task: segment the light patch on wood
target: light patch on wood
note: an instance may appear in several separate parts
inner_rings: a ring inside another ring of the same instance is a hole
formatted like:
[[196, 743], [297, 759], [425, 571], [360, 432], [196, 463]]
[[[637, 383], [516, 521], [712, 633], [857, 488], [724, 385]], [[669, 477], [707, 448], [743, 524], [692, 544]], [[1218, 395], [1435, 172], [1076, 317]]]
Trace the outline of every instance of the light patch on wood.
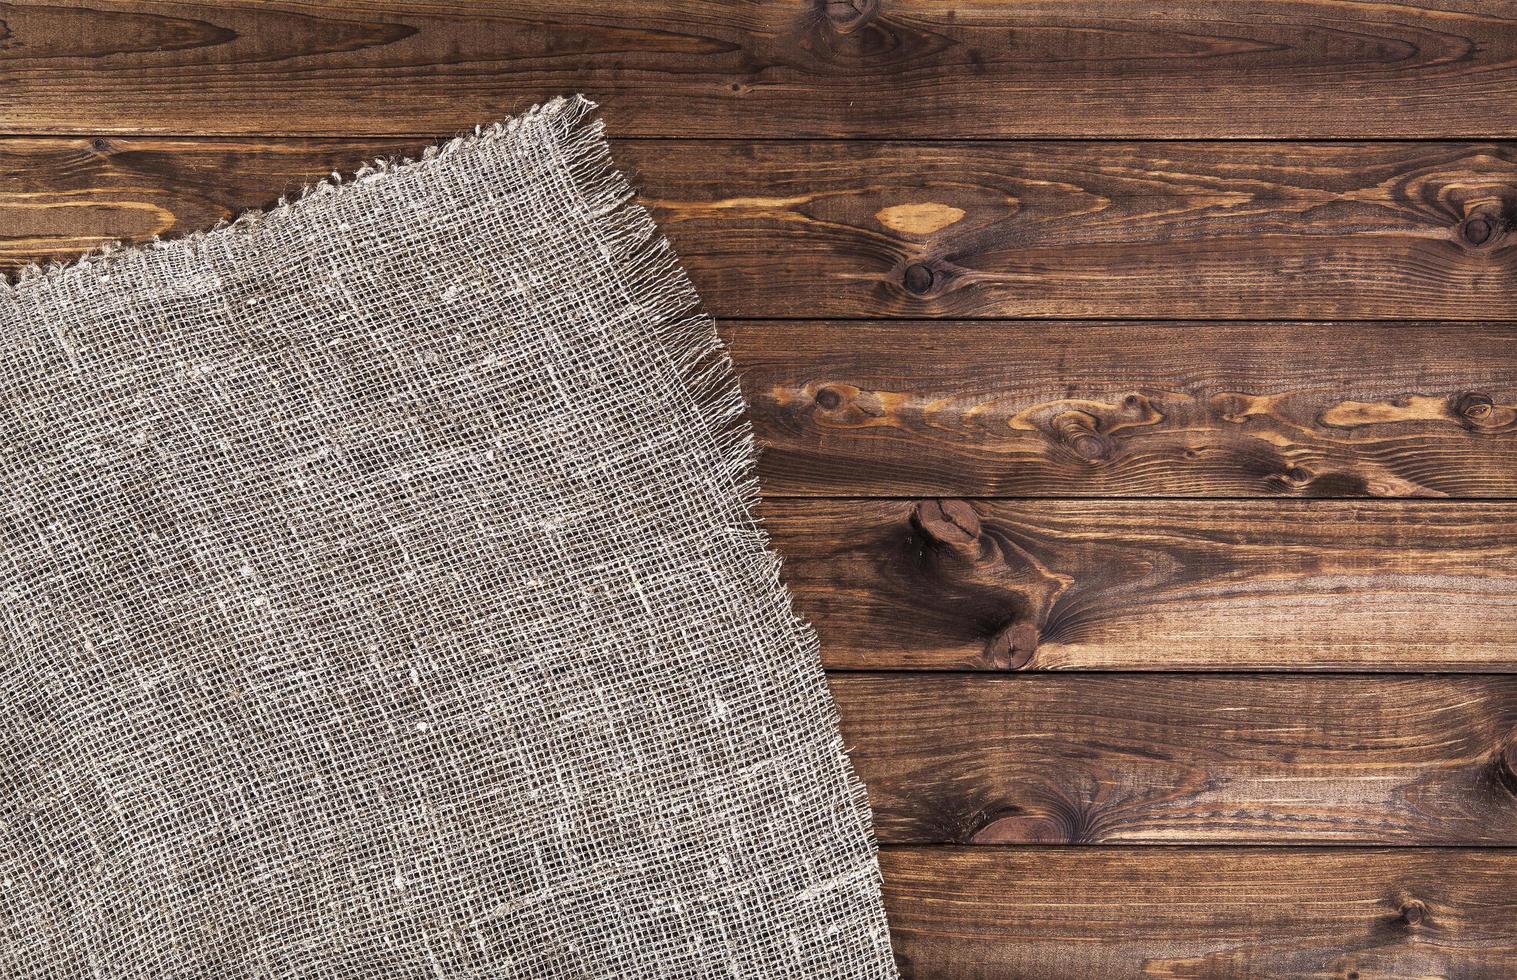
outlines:
[[1399, 422], [1422, 421], [1453, 421], [1449, 408], [1449, 399], [1437, 396], [1412, 395], [1395, 401], [1366, 402], [1362, 401], [1343, 401], [1326, 409], [1321, 418], [1323, 424], [1340, 427], [1348, 427]]
[[1257, 394], [1243, 392], [1223, 391], [1211, 397], [1210, 403], [1222, 421], [1240, 425], [1253, 416], [1267, 416], [1289, 422], [1288, 413], [1283, 407], [1286, 399], [1292, 396], [1293, 392]]
[[1447, 398], [1418, 395], [1412, 395], [1404, 399], [1396, 401], [1363, 402], [1350, 400], [1337, 403], [1324, 411], [1320, 420], [1327, 425], [1345, 427], [1396, 422], [1419, 421], [1449, 421]]
[[684, 212], [704, 213], [715, 210], [722, 211], [751, 211], [764, 212], [791, 211], [811, 203], [818, 195], [795, 195], [791, 196], [739, 196], [706, 201], [698, 200], [680, 200], [645, 197], [641, 199], [644, 204], [658, 211], [673, 214]]
[[151, 202], [125, 199], [59, 199], [29, 200], [33, 195], [22, 195], [0, 197], [0, 211], [6, 212], [4, 219], [8, 251], [23, 244], [27, 246], [87, 243], [91, 246], [114, 240], [142, 240], [166, 233], [174, 227], [176, 220], [174, 213]]
[[[768, 393], [770, 401], [780, 409], [788, 411], [814, 406], [816, 410], [811, 417], [814, 424], [830, 428], [865, 428], [877, 426], [894, 426], [898, 424], [898, 414], [911, 400], [909, 394], [868, 390], [838, 382], [814, 382], [801, 387], [779, 385], [771, 387]], [[824, 405], [818, 397], [825, 390], [835, 402]]]
[[[1134, 427], [1158, 425], [1166, 419], [1147, 397], [1134, 396], [1132, 401], [1119, 400], [1114, 402], [1068, 398], [1039, 403], [1021, 410], [1007, 419], [1005, 424], [1013, 430], [1037, 432], [1044, 431], [1057, 417], [1076, 413], [1083, 414], [1098, 423], [1101, 431], [1107, 434]], [[1191, 400], [1189, 396], [1178, 392], [1165, 394], [1176, 405]]]
[[874, 215], [880, 223], [894, 231], [904, 234], [919, 236], [930, 235], [961, 220], [966, 212], [959, 208], [943, 204], [929, 202], [897, 205], [883, 208]]

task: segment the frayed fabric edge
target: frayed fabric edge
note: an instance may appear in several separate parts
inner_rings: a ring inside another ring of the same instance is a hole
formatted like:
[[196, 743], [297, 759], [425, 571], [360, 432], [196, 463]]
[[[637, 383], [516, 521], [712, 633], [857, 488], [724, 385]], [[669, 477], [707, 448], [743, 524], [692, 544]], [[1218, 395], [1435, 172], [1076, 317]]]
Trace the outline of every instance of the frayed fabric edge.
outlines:
[[219, 221], [210, 228], [171, 238], [154, 237], [144, 242], [113, 241], [71, 260], [29, 264], [8, 276], [0, 275], [0, 298], [18, 298], [60, 280], [88, 274], [108, 274], [117, 270], [122, 263], [156, 253], [175, 253], [196, 258], [222, 239], [252, 234], [269, 221], [293, 215], [305, 200], [343, 193], [350, 188], [488, 143], [514, 138], [523, 129], [566, 117], [576, 122], [595, 110], [598, 105], [581, 95], [555, 97], [509, 119], [475, 127], [473, 131], [427, 147], [417, 157], [397, 156], [375, 158], [349, 173], [335, 171], [291, 196], [282, 197], [269, 209], [249, 209], [232, 218]]
[[[853, 817], [868, 842], [870, 861], [812, 895], [812, 888], [795, 896], [799, 902], [844, 885], [866, 885], [879, 895], [883, 884], [867, 789], [856, 774], [842, 739], [836, 703], [822, 678], [819, 638], [810, 624], [795, 614], [789, 592], [781, 579], [782, 561], [755, 511], [760, 500], [756, 445], [734, 363], [710, 316], [698, 311], [699, 298], [669, 242], [658, 231], [651, 215], [636, 200], [629, 180], [614, 166], [601, 119], [593, 118], [595, 104], [581, 97], [563, 112], [554, 113], [548, 124], [563, 127], [554, 145], [560, 148], [570, 178], [586, 201], [603, 241], [610, 244], [610, 258], [634, 304], [650, 314], [654, 335], [672, 359], [724, 462], [742, 509], [742, 522], [728, 531], [752, 539], [757, 562], [756, 578], [796, 631], [810, 665], [818, 677], [840, 778], [846, 787]], [[889, 934], [878, 937], [889, 949]]]
[[[631, 183], [614, 165], [595, 102], [581, 95], [555, 97], [509, 119], [475, 127], [474, 131], [428, 147], [417, 157], [379, 157], [347, 174], [337, 171], [266, 209], [250, 209], [211, 228], [175, 238], [136, 243], [113, 242], [71, 261], [27, 265], [12, 277], [0, 276], [0, 304], [16, 304], [55, 288], [80, 289], [117, 272], [132, 273], [132, 263], [151, 260], [192, 261], [232, 239], [254, 234], [267, 222], [296, 217], [304, 202], [335, 194], [489, 144], [517, 139], [546, 128], [572, 184], [581, 197], [633, 305], [649, 314], [651, 333], [671, 357], [725, 464], [742, 511], [742, 519], [726, 532], [750, 538], [755, 545], [755, 575], [786, 619], [793, 624], [811, 667], [821, 677], [820, 643], [813, 627], [796, 615], [781, 576], [782, 559], [775, 553], [755, 509], [760, 499], [755, 441], [735, 367], [711, 317], [698, 309], [700, 300], [668, 241], [660, 234], [649, 212], [634, 200]], [[883, 886], [867, 789], [855, 773], [841, 737], [836, 703], [824, 683], [820, 683], [839, 776], [846, 788], [854, 820], [865, 835], [870, 851], [870, 865], [847, 876], [850, 884], [867, 882], [877, 895]], [[889, 934], [879, 938], [889, 947]]]

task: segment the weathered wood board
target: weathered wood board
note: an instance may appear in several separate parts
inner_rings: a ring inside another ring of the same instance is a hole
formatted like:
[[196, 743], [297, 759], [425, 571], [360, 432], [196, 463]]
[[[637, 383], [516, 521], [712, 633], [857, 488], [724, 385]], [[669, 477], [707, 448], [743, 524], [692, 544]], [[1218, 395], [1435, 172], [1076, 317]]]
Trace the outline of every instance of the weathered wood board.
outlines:
[[[718, 317], [969, 317], [1508, 320], [1517, 316], [1507, 298], [1517, 286], [1517, 150], [1500, 143], [968, 143], [805, 141], [620, 140], [616, 150]], [[335, 169], [346, 173], [374, 155], [415, 154], [428, 140], [146, 139], [105, 135], [84, 139], [0, 139], [1, 262], [70, 257], [106, 239], [174, 235], [271, 201]]]
[[830, 680], [842, 712], [844, 739], [867, 786], [881, 840], [895, 844], [1104, 844], [1113, 843], [1517, 845], [1517, 676], [1403, 677], [1268, 675], [1034, 675], [991, 678], [953, 673], [922, 676], [836, 673]]
[[1369, 671], [1517, 671], [1517, 503], [1457, 501], [920, 500], [770, 500], [762, 510], [800, 611], [817, 625], [826, 663], [834, 668], [989, 670], [1011, 669]]
[[433, 134], [512, 113], [555, 92], [581, 90], [602, 100], [618, 132], [647, 136], [884, 137], [1440, 137], [1517, 135], [1517, 11], [1505, 0], [1423, 0], [1401, 4], [1351, 4], [1325, 0], [1264, 0], [1244, 10], [1197, 0], [1155, 5], [1135, 0], [1047, 2], [900, 0], [467, 0], [439, 5], [410, 0], [189, 0], [119, 0], [108, 5], [54, 0], [0, 5], [1, 130], [13, 132], [255, 134]]
[[1517, 959], [1517, 856], [1505, 849], [1459, 849], [1082, 847], [970, 848], [887, 848], [881, 855], [893, 939], [906, 980], [1089, 980], [1096, 977], [1267, 978], [1278, 980], [1399, 980], [1436, 977], [1466, 980], [1507, 980]]
[[763, 474], [769, 495], [879, 496], [1452, 497], [1517, 496], [1517, 330], [1504, 324], [1176, 323], [782, 322], [726, 325], [764, 451]]

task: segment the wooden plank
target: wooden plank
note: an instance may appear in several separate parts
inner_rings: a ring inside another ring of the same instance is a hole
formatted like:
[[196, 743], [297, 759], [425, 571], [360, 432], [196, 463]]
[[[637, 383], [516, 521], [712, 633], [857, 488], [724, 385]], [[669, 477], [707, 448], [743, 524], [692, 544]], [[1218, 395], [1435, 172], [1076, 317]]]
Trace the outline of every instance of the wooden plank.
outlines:
[[1107, 317], [1257, 319], [1510, 319], [1517, 308], [1500, 300], [1517, 289], [1517, 153], [1511, 144], [944, 143], [714, 143], [684, 152], [682, 147], [631, 140], [618, 149], [715, 312], [726, 317]]
[[376, 156], [412, 156], [426, 146], [418, 140], [306, 140], [122, 139], [98, 137], [91, 139], [0, 138], [0, 269], [12, 271], [30, 262], [68, 261], [112, 241], [143, 242], [155, 237], [174, 238], [213, 226], [251, 208], [264, 208], [335, 171], [348, 174]]
[[1058, 844], [1175, 843], [1517, 845], [1517, 676], [1334, 677], [1287, 675], [1035, 675], [1023, 676], [834, 674], [829, 679], [841, 713], [844, 740], [869, 792], [879, 838], [888, 843]]
[[76, 0], [24, 0], [1, 4], [0, 127], [9, 132], [102, 133], [438, 133], [500, 117], [556, 91], [579, 89], [604, 100], [618, 132], [646, 135], [809, 137], [875, 135], [926, 137], [1109, 136], [1295, 137], [1517, 135], [1517, 9], [1507, 0], [1420, 0], [1396, 4], [1353, 4], [1329, 0], [1259, 0], [1242, 16], [1229, 5], [1193, 0], [1156, 5], [1138, 0], [954, 0], [646, 0], [608, 4], [595, 0], [464, 0], [440, 5], [411, 0], [122, 0], [103, 6]]
[[[706, 142], [625, 140], [616, 146], [714, 313], [723, 318], [858, 316], [1261, 318], [1513, 319], [1517, 308], [1503, 300], [1517, 290], [1517, 148], [1507, 144], [1339, 144]], [[105, 239], [179, 235], [246, 208], [262, 206], [335, 168], [348, 171], [374, 155], [418, 152], [421, 140], [113, 139], [0, 139], [0, 262], [10, 266], [38, 258], [71, 257]]]
[[1149, 324], [1093, 323], [979, 324], [964, 322], [778, 322], [727, 325], [762, 445], [765, 492], [775, 495], [955, 495], [984, 496], [1147, 495], [1301, 497], [1512, 496], [1517, 493], [1517, 330], [1501, 324]]
[[880, 854], [892, 937], [905, 980], [1088, 980], [1095, 977], [1240, 978], [1268, 977], [1275, 980], [1382, 980], [1439, 977], [1466, 980], [1507, 980], [1517, 959], [1517, 855], [1510, 850], [1390, 850], [1319, 848], [888, 848]]
[[1505, 671], [1517, 670], [1517, 503], [1291, 501], [835, 501], [768, 501], [762, 510], [800, 614], [816, 624], [826, 664], [833, 668], [936, 669], [1250, 670]]

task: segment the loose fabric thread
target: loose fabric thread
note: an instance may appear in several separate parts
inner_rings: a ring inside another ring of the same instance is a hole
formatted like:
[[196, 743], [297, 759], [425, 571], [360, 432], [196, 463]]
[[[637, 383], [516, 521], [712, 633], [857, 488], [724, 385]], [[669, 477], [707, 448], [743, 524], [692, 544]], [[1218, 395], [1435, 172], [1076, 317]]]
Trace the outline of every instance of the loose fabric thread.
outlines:
[[403, 162], [383, 161], [207, 233], [31, 271], [0, 287], [0, 696], [0, 975], [31, 977], [894, 977], [867, 805], [844, 753], [811, 630], [795, 618], [753, 506], [752, 442], [728, 359], [686, 278], [611, 160], [591, 103], [572, 97]]

